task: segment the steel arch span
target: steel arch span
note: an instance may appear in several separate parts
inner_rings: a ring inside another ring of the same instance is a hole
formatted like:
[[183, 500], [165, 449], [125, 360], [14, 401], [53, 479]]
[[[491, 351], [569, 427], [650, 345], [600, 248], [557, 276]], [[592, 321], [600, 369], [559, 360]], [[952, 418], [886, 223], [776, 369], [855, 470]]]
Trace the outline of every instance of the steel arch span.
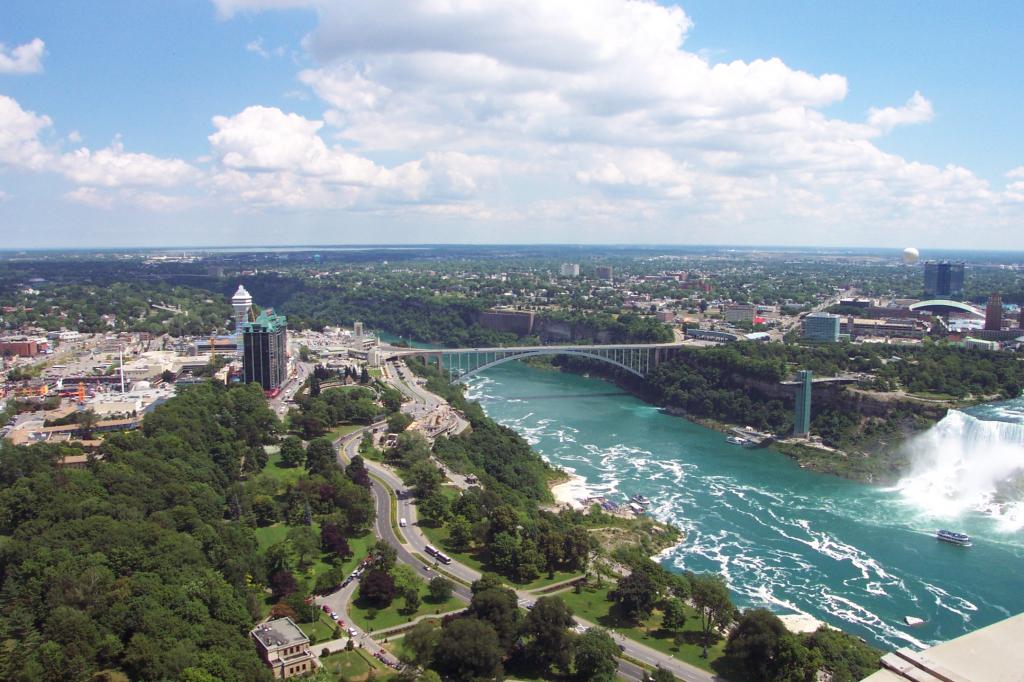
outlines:
[[662, 361], [668, 359], [679, 348], [680, 344], [624, 344], [618, 345], [535, 346], [461, 349], [394, 349], [392, 357], [417, 356], [428, 362], [433, 360], [441, 371], [446, 372], [451, 382], [455, 383], [463, 379], [504, 363], [528, 357], [551, 355], [566, 355], [584, 357], [607, 363], [644, 380]]
[[452, 377], [451, 381], [454, 383], [499, 365], [527, 357], [551, 355], [572, 355], [590, 358], [605, 362], [624, 370], [642, 379], [646, 378], [645, 375], [633, 368], [622, 363], [597, 354], [580, 351], [545, 351], [539, 350], [525, 352], [500, 358], [475, 367], [463, 373], [458, 373], [451, 366], [448, 370]]

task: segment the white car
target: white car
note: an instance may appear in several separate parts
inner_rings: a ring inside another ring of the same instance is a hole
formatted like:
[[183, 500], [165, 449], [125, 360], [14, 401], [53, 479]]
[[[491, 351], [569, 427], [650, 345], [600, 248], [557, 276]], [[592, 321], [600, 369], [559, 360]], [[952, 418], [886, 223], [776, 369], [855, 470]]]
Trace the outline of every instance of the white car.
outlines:
[[399, 523], [400, 527], [407, 527], [407, 520], [404, 518], [400, 518]]
[[348, 629], [348, 633], [350, 637], [356, 637], [358, 633], [356, 629], [353, 627], [349, 627]]

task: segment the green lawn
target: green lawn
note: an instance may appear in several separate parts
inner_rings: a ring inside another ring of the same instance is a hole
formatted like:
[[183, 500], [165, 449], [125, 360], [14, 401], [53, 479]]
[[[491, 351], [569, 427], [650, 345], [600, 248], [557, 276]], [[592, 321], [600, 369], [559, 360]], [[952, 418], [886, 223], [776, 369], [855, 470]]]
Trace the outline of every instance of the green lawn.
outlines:
[[269, 455], [267, 464], [264, 468], [258, 475], [259, 478], [266, 478], [274, 481], [281, 485], [286, 485], [294, 482], [307, 473], [303, 467], [286, 467], [281, 465], [281, 458], [279, 452], [275, 452]]
[[353, 680], [367, 676], [372, 667], [357, 651], [346, 651], [337, 653], [321, 659], [325, 669], [330, 673], [347, 680]]
[[682, 634], [684, 641], [678, 645], [674, 642], [675, 634], [660, 629], [661, 613], [657, 610], [646, 623], [637, 626], [623, 616], [613, 602], [607, 600], [607, 594], [614, 586], [614, 581], [606, 581], [603, 588], [588, 586], [578, 595], [571, 589], [557, 593], [575, 614], [608, 629], [613, 629], [630, 638], [677, 659], [710, 671], [716, 660], [722, 657], [725, 641], [723, 637], [709, 649], [708, 659], [701, 658], [701, 635], [698, 615], [694, 609], [687, 607], [688, 618]]
[[394, 599], [389, 607], [382, 609], [378, 609], [374, 618], [370, 619], [368, 615], [369, 607], [356, 599], [349, 605], [348, 612], [357, 626], [367, 631], [374, 631], [390, 628], [403, 624], [416, 617], [428, 614], [443, 613], [460, 609], [465, 605], [454, 596], [442, 603], [434, 602], [429, 598], [426, 583], [421, 588], [420, 593], [422, 601], [418, 610], [410, 615], [399, 613], [399, 609], [404, 606], [404, 600], [400, 598]]
[[272, 545], [285, 540], [290, 527], [284, 524], [278, 523], [270, 526], [260, 528], [256, 528], [254, 532], [257, 540], [260, 552], [264, 552]]
[[[343, 562], [344, 574], [349, 574], [368, 553], [370, 548], [376, 541], [375, 536], [367, 530], [362, 536], [348, 539], [352, 555]], [[288, 531], [290, 527], [284, 524], [273, 524], [275, 525], [254, 529], [260, 552], [264, 552], [272, 545], [286, 540]], [[330, 567], [322, 555], [317, 557], [311, 566], [304, 571], [296, 571], [296, 578], [307, 579], [310, 590], [314, 584], [317, 577], [322, 573], [327, 571]], [[319, 536], [319, 524], [314, 522], [311, 527]]]
[[366, 425], [354, 424], [347, 424], [334, 427], [325, 435], [332, 440], [336, 439], [354, 432], [364, 427]]
[[319, 607], [315, 607], [317, 611], [318, 616], [316, 621], [312, 623], [300, 623], [299, 627], [310, 639], [312, 644], [311, 647], [318, 643], [332, 640], [336, 638], [334, 634], [336, 623], [325, 613]]

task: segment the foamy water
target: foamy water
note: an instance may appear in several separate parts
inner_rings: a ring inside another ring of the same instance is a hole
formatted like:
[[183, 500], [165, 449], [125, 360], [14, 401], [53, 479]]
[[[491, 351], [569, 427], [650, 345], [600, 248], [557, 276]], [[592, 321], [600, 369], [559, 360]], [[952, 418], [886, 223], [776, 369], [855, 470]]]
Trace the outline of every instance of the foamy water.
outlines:
[[[607, 393], [607, 383], [528, 368], [512, 363], [473, 380], [469, 391], [493, 418], [522, 434], [549, 462], [567, 467], [585, 479], [588, 492], [621, 501], [639, 492], [652, 500], [651, 513], [684, 529], [686, 541], [658, 556], [664, 565], [677, 570], [716, 571], [725, 576], [739, 605], [767, 606], [780, 613], [806, 614], [861, 635], [885, 648], [921, 646], [958, 635], [1024, 609], [1016, 575], [1024, 565], [1024, 546], [1005, 509], [994, 519], [982, 512], [993, 498], [971, 493], [959, 507], [932, 508], [933, 491], [917, 502], [918, 479], [909, 478], [900, 487], [884, 490], [801, 470], [788, 459], [768, 451], [752, 451], [726, 444], [723, 435], [666, 415], [630, 397], [586, 396], [587, 391]], [[941, 518], [958, 520], [957, 528], [973, 534], [976, 545], [968, 550], [938, 542], [933, 538]], [[519, 401], [519, 397], [546, 393], [552, 397], [569, 396], [565, 400]], [[925, 618], [926, 624], [910, 630], [901, 620], [908, 615]], [[981, 491], [990, 477], [978, 475], [976, 489]]]
[[1024, 475], [1024, 414], [1012, 407], [1012, 402], [1002, 406], [978, 408], [979, 416], [953, 410], [933, 428], [916, 438], [907, 446], [913, 457], [912, 470], [896, 487], [909, 503], [923, 512], [938, 519], [955, 520], [967, 512], [982, 513], [996, 520], [1000, 529], [1007, 532], [1019, 531], [1024, 525], [1024, 502], [1014, 496], [1008, 497], [999, 493], [1015, 475]]

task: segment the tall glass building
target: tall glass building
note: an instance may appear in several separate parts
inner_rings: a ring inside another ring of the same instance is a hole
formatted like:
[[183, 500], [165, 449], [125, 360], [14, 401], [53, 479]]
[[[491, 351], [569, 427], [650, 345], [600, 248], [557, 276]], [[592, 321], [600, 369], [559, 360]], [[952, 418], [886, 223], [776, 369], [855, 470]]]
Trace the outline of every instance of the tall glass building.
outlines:
[[957, 263], [948, 261], [929, 261], [924, 264], [924, 293], [927, 298], [962, 298], [964, 291], [964, 262]]
[[265, 310], [253, 321], [244, 323], [242, 327], [244, 341], [243, 348], [243, 383], [259, 383], [265, 392], [274, 393], [281, 387], [287, 376], [287, 329], [285, 316], [274, 314], [272, 310]]
[[840, 316], [822, 312], [814, 312], [807, 315], [803, 321], [803, 339], [808, 341], [821, 342], [836, 342], [839, 340], [840, 328]]

